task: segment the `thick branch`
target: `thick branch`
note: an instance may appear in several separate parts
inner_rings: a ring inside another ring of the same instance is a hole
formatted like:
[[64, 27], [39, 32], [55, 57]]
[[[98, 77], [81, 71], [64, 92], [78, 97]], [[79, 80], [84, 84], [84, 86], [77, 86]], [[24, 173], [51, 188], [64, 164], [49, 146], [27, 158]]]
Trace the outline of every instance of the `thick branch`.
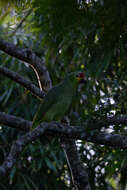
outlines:
[[61, 144], [62, 147], [65, 153], [67, 161], [69, 168], [71, 171], [72, 180], [75, 187], [79, 190], [89, 190], [91, 189], [89, 183], [87, 168], [84, 166], [81, 160], [79, 153], [78, 153], [76, 145], [74, 140], [70, 139], [61, 138], [60, 140]]
[[[25, 146], [25, 145], [29, 144], [32, 140], [36, 140], [39, 136], [45, 135], [43, 136], [47, 135], [67, 138], [78, 139], [89, 141], [98, 144], [102, 144], [118, 148], [121, 148], [127, 150], [127, 137], [125, 136], [113, 134], [101, 133], [96, 133], [91, 136], [92, 135], [89, 135], [82, 130], [77, 128], [67, 127], [64, 126], [56, 123], [51, 123], [53, 122], [49, 123], [43, 123], [37, 128], [34, 131], [30, 132], [29, 132], [23, 136], [14, 143], [9, 154], [7, 158], [4, 162], [2, 166], [0, 168], [0, 175], [6, 175], [11, 168], [12, 168], [15, 163], [18, 156], [22, 151]], [[29, 121], [28, 121], [12, 116], [2, 113], [0, 115], [0, 123], [5, 123], [3, 124], [9, 125], [13, 127], [18, 126], [15, 128], [24, 130], [26, 126], [26, 131], [29, 129], [32, 123]], [[70, 155], [68, 158], [70, 159]]]
[[[82, 128], [76, 127], [66, 127], [58, 123], [59, 124], [51, 122], [46, 124], [47, 126], [47, 127], [44, 134], [48, 136], [48, 135], [52, 136], [69, 138], [74, 139], [79, 139], [91, 142], [102, 145], [107, 145], [112, 147], [119, 148], [127, 149], [127, 136], [122, 135], [105, 133], [99, 132], [95, 133], [91, 135], [85, 132], [85, 128], [83, 126]], [[13, 116], [0, 112], [0, 124], [4, 124], [5, 125], [10, 126], [19, 130], [25, 131], [29, 131], [30, 128], [32, 124], [30, 121], [22, 119], [18, 117]], [[45, 126], [45, 122], [41, 124], [42, 127]]]
[[99, 121], [101, 125], [107, 125], [105, 126], [110, 125], [114, 125], [127, 124], [127, 115], [123, 115], [119, 116], [112, 116], [105, 118], [101, 121]]
[[30, 125], [31, 127], [32, 123], [33, 122], [26, 120], [23, 119], [12, 115], [6, 114], [2, 112], [0, 112], [0, 124], [4, 124], [5, 125], [16, 129], [19, 130], [27, 132], [30, 130]]
[[45, 91], [49, 90], [50, 87], [51, 89], [51, 80], [49, 76], [49, 74], [47, 70], [43, 61], [37, 56], [36, 55], [36, 54], [29, 49], [26, 49], [18, 47], [13, 44], [6, 41], [0, 38], [0, 50], [1, 50], [8, 54], [9, 55], [10, 55], [19, 59], [30, 64], [33, 68], [36, 73], [41, 90], [42, 88]]
[[[82, 162], [76, 146], [75, 140], [74, 139], [60, 138], [60, 143], [64, 151], [66, 158], [68, 166], [68, 170], [69, 169], [71, 174], [72, 182], [76, 190], [89, 190], [91, 189], [89, 183], [88, 173], [87, 169]], [[65, 128], [67, 128], [69, 127], [68, 123], [61, 123], [63, 124]]]
[[[10, 126], [17, 129], [17, 122], [14, 122], [18, 120], [18, 126], [20, 125], [21, 127], [20, 130], [23, 130], [27, 131], [26, 126], [24, 125], [22, 125], [22, 121], [29, 122], [25, 120], [18, 117], [13, 116], [8, 114], [6, 114], [2, 112], [0, 112], [0, 123], [6, 125]], [[117, 125], [127, 124], [127, 115], [122, 115], [124, 116], [116, 116], [108, 117], [102, 120], [96, 120], [93, 124], [93, 128], [94, 130], [94, 125], [96, 125], [96, 123], [102, 126], [114, 125], [118, 124]], [[12, 119], [13, 117], [13, 121], [12, 123]], [[84, 128], [86, 127], [88, 126], [84, 126]], [[28, 121], [31, 123], [33, 122]], [[21, 122], [21, 125], [20, 124]]]
[[18, 73], [11, 71], [8, 69], [4, 67], [0, 67], [0, 74], [1, 72], [4, 76], [5, 75], [16, 82], [20, 84], [24, 87], [30, 91], [35, 95], [36, 95], [41, 98], [44, 98], [45, 94], [43, 91], [42, 91], [31, 82], [32, 81], [27, 80], [23, 77], [18, 74]]
[[[9, 171], [14, 165], [18, 156], [22, 151], [24, 147], [32, 141], [37, 139], [38, 137], [42, 136], [41, 138], [46, 135], [59, 136], [59, 137], [79, 139], [88, 141], [93, 142], [97, 144], [102, 144], [118, 148], [121, 148], [127, 150], [127, 137], [125, 136], [113, 134], [99, 133], [95, 134], [91, 136], [86, 133], [81, 131], [80, 129], [69, 127], [68, 128], [56, 123], [55, 124], [51, 122], [49, 123], [43, 123], [33, 131], [27, 133], [16, 141], [13, 145], [9, 154], [7, 158], [4, 162], [0, 168], [0, 175], [6, 175]], [[29, 125], [30, 125], [29, 121], [28, 124]]]

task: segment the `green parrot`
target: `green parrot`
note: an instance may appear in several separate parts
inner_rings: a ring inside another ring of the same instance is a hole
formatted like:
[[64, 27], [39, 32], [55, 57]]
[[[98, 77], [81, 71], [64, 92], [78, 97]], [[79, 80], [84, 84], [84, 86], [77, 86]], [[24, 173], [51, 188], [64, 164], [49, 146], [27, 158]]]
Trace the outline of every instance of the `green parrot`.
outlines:
[[82, 72], [74, 72], [72, 73], [71, 73], [59, 84], [50, 89], [42, 102], [37, 112], [34, 117], [32, 125], [32, 129], [36, 128], [41, 122], [57, 121], [58, 121], [62, 120], [65, 114], [66, 114], [70, 107], [74, 97], [75, 97], [76, 93], [76, 89], [79, 84], [85, 82], [85, 74]]

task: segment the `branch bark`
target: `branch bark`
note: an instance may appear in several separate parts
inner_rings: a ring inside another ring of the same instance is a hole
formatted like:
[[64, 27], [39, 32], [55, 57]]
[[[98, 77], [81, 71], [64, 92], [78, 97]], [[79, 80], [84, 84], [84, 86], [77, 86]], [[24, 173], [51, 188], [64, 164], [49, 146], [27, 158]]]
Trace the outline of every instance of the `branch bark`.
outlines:
[[83, 164], [80, 157], [79, 153], [78, 153], [76, 145], [74, 140], [62, 138], [60, 139], [61, 145], [65, 153], [67, 162], [71, 173], [72, 179], [72, 181], [75, 187], [79, 190], [89, 190], [91, 189], [90, 186], [89, 182], [87, 169]]
[[18, 73], [11, 71], [8, 69], [4, 67], [0, 67], [0, 73], [1, 73], [6, 76], [18, 83], [22, 85], [24, 87], [30, 91], [35, 95], [41, 98], [44, 98], [45, 94], [43, 91], [42, 91], [31, 82], [32, 81], [27, 80], [23, 77], [18, 74]]
[[1, 178], [8, 174], [8, 173], [12, 168], [16, 162], [17, 159], [19, 155], [23, 150], [25, 146], [33, 140], [34, 140], [42, 134], [43, 134], [45, 130], [45, 126], [37, 128], [34, 131], [26, 133], [25, 135], [21, 137], [14, 143], [13, 144], [11, 148], [10, 152], [8, 156], [4, 162], [0, 167], [0, 176]]
[[19, 130], [27, 132], [29, 131], [32, 124], [32, 122], [27, 120], [22, 119], [22, 118], [11, 115], [1, 112], [0, 113], [0, 124], [4, 124], [3, 125], [11, 127], [16, 129]]
[[43, 61], [33, 52], [29, 49], [26, 49], [18, 47], [13, 44], [6, 41], [1, 38], [0, 39], [0, 50], [3, 51], [9, 55], [10, 55], [30, 64], [34, 70], [37, 76], [39, 84], [41, 90], [48, 91], [51, 87], [52, 85], [50, 77], [47, 69]]
[[105, 126], [110, 125], [114, 125], [127, 124], [127, 115], [122, 115], [120, 116], [111, 116], [106, 118], [106, 116], [102, 121], [101, 119], [98, 123], [101, 125]]
[[[71, 127], [66, 127], [56, 122], [52, 122], [48, 123], [43, 123], [40, 125], [42, 128], [46, 125], [47, 127], [45, 131], [44, 135], [58, 137], [62, 137], [72, 139], [79, 139], [94, 143], [102, 145], [104, 145], [116, 148], [122, 148], [126, 150], [127, 148], [127, 136], [116, 134], [104, 133], [100, 132], [96, 132], [91, 135], [85, 132], [85, 128], [84, 126], [80, 127], [80, 128], [76, 126]], [[29, 131], [32, 124], [32, 122], [24, 119], [7, 114], [0, 112], [0, 124], [3, 124], [9, 126], [18, 130], [26, 131], [27, 132]]]
[[[49, 123], [43, 123], [33, 131], [27, 133], [21, 137], [14, 143], [8, 156], [4, 162], [0, 167], [0, 176], [6, 175], [14, 165], [19, 155], [23, 150], [24, 147], [32, 141], [37, 139], [39, 137], [43, 138], [43, 135], [55, 136], [64, 138], [79, 139], [91, 142], [98, 144], [102, 144], [110, 146], [117, 148], [121, 148], [127, 150], [127, 136], [119, 135], [115, 134], [101, 133], [96, 133], [92, 135], [89, 135], [83, 131], [83, 130], [71, 127], [66, 127], [58, 123], [51, 122]], [[30, 127], [32, 122], [26, 121], [21, 120], [28, 128], [28, 126]], [[13, 118], [13, 125], [14, 123], [14, 116]], [[19, 121], [20, 120], [18, 117], [17, 121]]]

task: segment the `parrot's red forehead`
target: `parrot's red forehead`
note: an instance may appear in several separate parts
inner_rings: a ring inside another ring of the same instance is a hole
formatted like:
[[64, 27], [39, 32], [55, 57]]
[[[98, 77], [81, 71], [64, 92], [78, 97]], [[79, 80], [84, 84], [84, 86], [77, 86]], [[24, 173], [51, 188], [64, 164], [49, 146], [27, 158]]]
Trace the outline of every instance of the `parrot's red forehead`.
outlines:
[[86, 75], [82, 72], [80, 72], [79, 75], [80, 78], [84, 78], [85, 76]]

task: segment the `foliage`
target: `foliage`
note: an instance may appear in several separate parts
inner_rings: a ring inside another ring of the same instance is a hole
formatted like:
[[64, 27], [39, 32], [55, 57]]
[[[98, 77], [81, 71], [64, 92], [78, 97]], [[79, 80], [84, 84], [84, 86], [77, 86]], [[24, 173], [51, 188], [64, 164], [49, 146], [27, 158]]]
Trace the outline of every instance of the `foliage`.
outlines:
[[[127, 33], [127, 2], [123, 0], [100, 0], [96, 1], [92, 0], [87, 1], [83, 0], [78, 1], [72, 0], [41, 0], [35, 1], [28, 1], [27, 7], [15, 5], [12, 6], [16, 11], [14, 19], [11, 18], [10, 13], [12, 9], [1, 17], [0, 23], [1, 31], [1, 36], [8, 39], [17, 45], [24, 47], [31, 47], [40, 57], [44, 59], [52, 79], [54, 85], [60, 82], [64, 77], [69, 72], [81, 69], [85, 71], [88, 81], [87, 85], [78, 90], [77, 97], [68, 116], [70, 123], [74, 125], [79, 125], [88, 124], [87, 131], [94, 134], [94, 130], [103, 131], [126, 135], [126, 126], [121, 126], [117, 125], [100, 128], [96, 125], [94, 129], [90, 127], [89, 122], [92, 119], [102, 119], [106, 116], [127, 114], [127, 90], [126, 86], [127, 82], [127, 68], [126, 64], [127, 60], [126, 52], [127, 48], [127, 41], [126, 37]], [[10, 178], [1, 184], [1, 189], [13, 189], [17, 187], [22, 189], [72, 189], [72, 183], [68, 187], [69, 180], [64, 155], [59, 146], [57, 140], [50, 145], [45, 143], [44, 147], [39, 140], [27, 146], [10, 174]], [[107, 147], [85, 142], [79, 142], [79, 149], [82, 159], [89, 169], [90, 182], [92, 189], [98, 190], [105, 189], [125, 189], [126, 183], [124, 179], [126, 172], [126, 162], [127, 158], [126, 153], [122, 150], [117, 150]], [[33, 116], [41, 102], [30, 94], [19, 85], [0, 75], [0, 111], [22, 117], [26, 119], [32, 120]], [[29, 66], [14, 58], [8, 56], [1, 52], [0, 61], [2, 66], [6, 66], [10, 69], [16, 71], [26, 78], [28, 78], [38, 84], [34, 73]], [[24, 133], [2, 126], [0, 136], [0, 164], [9, 152], [12, 141], [16, 139]], [[13, 33], [24, 15], [24, 11], [27, 11], [28, 5], [34, 10], [25, 20], [19, 29], [13, 35]]]

